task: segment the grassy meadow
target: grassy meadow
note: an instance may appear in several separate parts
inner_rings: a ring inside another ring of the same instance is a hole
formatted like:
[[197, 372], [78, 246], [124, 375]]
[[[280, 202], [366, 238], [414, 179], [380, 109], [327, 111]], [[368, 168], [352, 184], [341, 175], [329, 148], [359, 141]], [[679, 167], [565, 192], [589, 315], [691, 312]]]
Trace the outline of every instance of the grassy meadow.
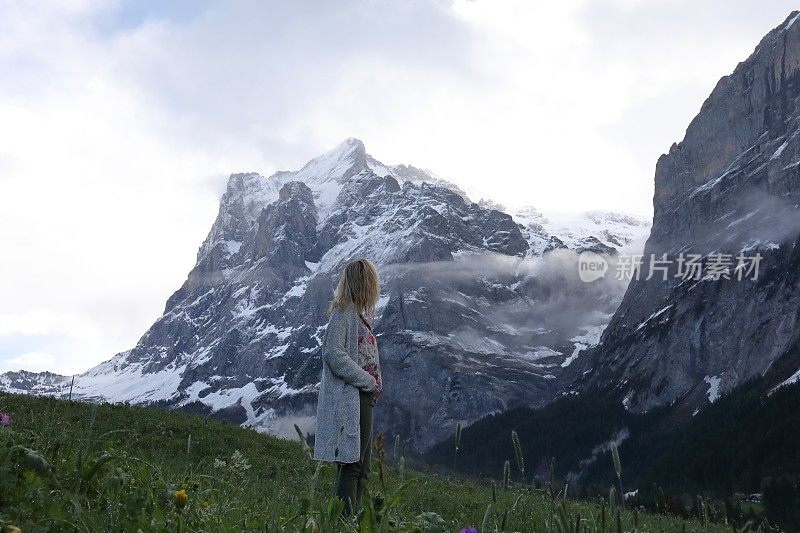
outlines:
[[520, 483], [525, 460], [510, 450], [512, 460], [494, 482], [450, 478], [406, 469], [402, 458], [384, 457], [378, 437], [370, 483], [369, 501], [362, 516], [346, 522], [340, 518], [341, 504], [332, 499], [334, 467], [312, 461], [306, 446], [200, 416], [125, 405], [98, 405], [0, 393], [0, 412], [10, 415], [9, 425], [0, 428], [0, 532], [71, 531], [89, 532], [110, 531], [238, 532], [243, 531], [290, 532], [456, 532], [460, 531], [499, 532], [736, 531], [730, 525], [712, 524], [702, 517], [696, 521], [620, 508], [615, 501], [573, 502], [545, 484], [537, 488]]

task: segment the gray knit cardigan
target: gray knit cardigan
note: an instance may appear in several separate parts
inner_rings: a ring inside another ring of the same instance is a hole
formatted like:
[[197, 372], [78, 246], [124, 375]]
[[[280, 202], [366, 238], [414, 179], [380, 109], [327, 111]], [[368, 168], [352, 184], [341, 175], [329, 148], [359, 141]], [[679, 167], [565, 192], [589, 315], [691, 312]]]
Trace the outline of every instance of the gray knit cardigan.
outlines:
[[359, 460], [360, 452], [360, 413], [359, 390], [369, 392], [375, 389], [376, 383], [372, 376], [358, 365], [358, 313], [352, 305], [344, 309], [335, 309], [332, 313], [323, 339], [322, 352], [322, 374], [317, 409], [314, 454], [314, 459], [330, 462], [351, 463]]

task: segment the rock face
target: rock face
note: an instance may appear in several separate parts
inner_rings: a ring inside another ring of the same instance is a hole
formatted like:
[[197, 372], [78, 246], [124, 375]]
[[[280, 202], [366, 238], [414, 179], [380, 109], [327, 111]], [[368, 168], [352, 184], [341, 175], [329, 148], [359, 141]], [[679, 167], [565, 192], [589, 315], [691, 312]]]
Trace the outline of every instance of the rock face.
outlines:
[[[441, 440], [460, 421], [466, 424], [485, 415], [517, 405], [542, 405], [557, 396], [563, 388], [562, 375], [583, 349], [595, 342], [625, 292], [619, 283], [583, 284], [575, 281], [575, 250], [590, 249], [612, 253], [646, 236], [648, 224], [612, 213], [590, 213], [562, 226], [529, 208], [513, 215], [470, 201], [458, 187], [411, 166], [386, 166], [368, 155], [361, 141], [350, 139], [295, 172], [280, 172], [268, 178], [253, 173], [231, 175], [217, 218], [184, 285], [169, 298], [163, 314], [134, 347], [76, 378], [74, 397], [154, 404], [218, 416], [267, 431], [292, 434], [294, 422], [311, 432], [321, 365], [319, 348], [327, 319], [325, 311], [341, 268], [352, 258], [365, 257], [377, 262], [383, 282], [376, 323], [386, 389], [376, 416], [377, 429], [402, 436], [417, 450]], [[65, 395], [70, 381], [58, 376], [16, 373], [0, 376], [0, 386], [9, 390]]]
[[[799, 338], [800, 334], [800, 101], [800, 15], [796, 12], [761, 40], [754, 53], [728, 76], [722, 78], [687, 129], [685, 139], [659, 158], [656, 168], [653, 229], [645, 247], [641, 274], [642, 279], [632, 281], [620, 306], [598, 345], [582, 361], [581, 372], [589, 371], [576, 388], [599, 386], [613, 389], [630, 410], [641, 411], [673, 402], [690, 410], [753, 377], [767, 374], [777, 385], [800, 368]], [[677, 261], [681, 253], [701, 254], [704, 267], [701, 280], [678, 277], [677, 264], [673, 263], [667, 280], [648, 262], [651, 255]], [[739, 281], [739, 254], [748, 269], [754, 266], [756, 253], [761, 255], [757, 280], [752, 274]]]

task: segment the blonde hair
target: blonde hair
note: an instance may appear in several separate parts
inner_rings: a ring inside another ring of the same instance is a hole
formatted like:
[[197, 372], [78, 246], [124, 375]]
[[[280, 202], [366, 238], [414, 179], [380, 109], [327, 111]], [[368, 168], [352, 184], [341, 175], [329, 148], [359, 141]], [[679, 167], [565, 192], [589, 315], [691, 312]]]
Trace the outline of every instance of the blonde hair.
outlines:
[[334, 292], [334, 296], [328, 308], [328, 314], [332, 313], [334, 309], [343, 309], [352, 303], [359, 312], [367, 316], [372, 316], [380, 294], [379, 283], [379, 277], [376, 267], [371, 261], [364, 259], [357, 259], [348, 263], [345, 268]]

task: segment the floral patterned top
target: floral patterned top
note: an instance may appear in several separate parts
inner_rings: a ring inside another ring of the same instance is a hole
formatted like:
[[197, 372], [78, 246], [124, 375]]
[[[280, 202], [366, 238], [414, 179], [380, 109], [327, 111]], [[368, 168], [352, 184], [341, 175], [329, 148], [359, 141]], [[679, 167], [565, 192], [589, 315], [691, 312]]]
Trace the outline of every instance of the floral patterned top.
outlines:
[[378, 390], [372, 393], [373, 405], [380, 394], [382, 387], [380, 380], [380, 365], [376, 338], [368, 321], [362, 316], [359, 323], [358, 336], [358, 364], [377, 379], [379, 384]]
[[363, 368], [370, 364], [378, 364], [378, 356], [376, 338], [367, 324], [362, 320], [359, 324], [358, 347], [358, 363]]

